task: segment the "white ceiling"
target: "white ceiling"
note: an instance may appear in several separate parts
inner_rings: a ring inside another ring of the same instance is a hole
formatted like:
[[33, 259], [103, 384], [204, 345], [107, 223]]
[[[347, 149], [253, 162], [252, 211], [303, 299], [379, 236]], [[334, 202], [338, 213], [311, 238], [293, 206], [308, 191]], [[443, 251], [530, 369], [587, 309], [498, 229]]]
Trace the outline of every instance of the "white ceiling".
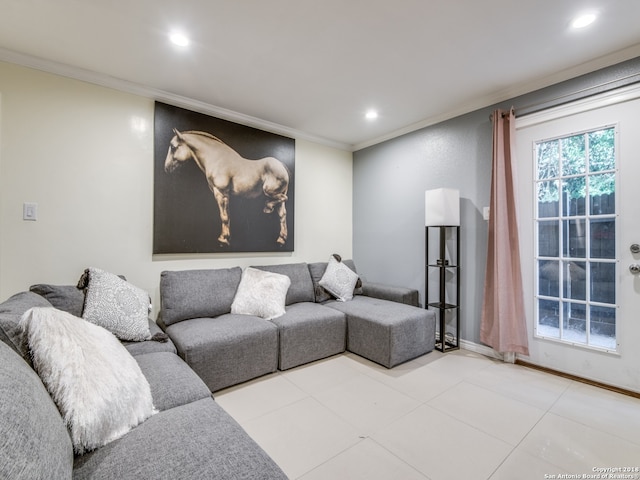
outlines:
[[[640, 0], [625, 0], [351, 0], [0, 0], [0, 59], [132, 90], [138, 89], [161, 100], [170, 99], [226, 118], [294, 134], [347, 149], [357, 149], [405, 132], [640, 55]], [[573, 16], [588, 10], [599, 12], [599, 19], [589, 28], [574, 32], [569, 28]], [[193, 41], [187, 50], [170, 45], [167, 35], [173, 29], [182, 29]], [[376, 121], [365, 120], [364, 113], [374, 107], [381, 114]]]

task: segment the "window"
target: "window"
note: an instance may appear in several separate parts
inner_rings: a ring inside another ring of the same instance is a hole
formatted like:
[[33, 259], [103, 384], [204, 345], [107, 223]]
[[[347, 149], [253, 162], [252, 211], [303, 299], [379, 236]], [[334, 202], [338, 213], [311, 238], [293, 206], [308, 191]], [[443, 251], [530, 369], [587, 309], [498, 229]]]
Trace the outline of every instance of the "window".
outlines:
[[536, 142], [534, 146], [534, 154], [536, 162], [535, 199], [536, 211], [534, 216], [536, 245], [536, 336], [611, 351], [616, 351], [616, 253], [615, 249], [616, 215], [616, 126], [608, 126], [594, 130]]

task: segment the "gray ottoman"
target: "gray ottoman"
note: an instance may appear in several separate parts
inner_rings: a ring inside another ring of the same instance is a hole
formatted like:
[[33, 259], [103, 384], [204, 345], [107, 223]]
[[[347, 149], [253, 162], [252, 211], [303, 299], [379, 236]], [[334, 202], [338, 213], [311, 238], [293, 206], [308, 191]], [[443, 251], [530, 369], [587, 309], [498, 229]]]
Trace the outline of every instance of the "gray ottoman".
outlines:
[[433, 350], [435, 345], [435, 313], [421, 308], [395, 302], [357, 295], [353, 300], [346, 302], [333, 301], [325, 304], [330, 307], [343, 312], [347, 315], [347, 350], [357, 354], [389, 368], [427, 353]]

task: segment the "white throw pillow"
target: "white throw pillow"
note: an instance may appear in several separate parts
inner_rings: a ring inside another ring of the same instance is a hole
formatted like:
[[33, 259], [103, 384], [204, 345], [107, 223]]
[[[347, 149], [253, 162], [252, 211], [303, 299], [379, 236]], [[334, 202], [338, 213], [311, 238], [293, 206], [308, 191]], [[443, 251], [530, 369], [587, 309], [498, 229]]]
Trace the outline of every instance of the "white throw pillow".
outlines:
[[276, 318], [285, 314], [285, 307], [286, 295], [291, 282], [288, 276], [249, 267], [243, 271], [240, 283], [231, 306], [231, 313], [238, 314], [254, 315], [268, 320]]
[[355, 286], [358, 279], [358, 275], [342, 262], [338, 262], [332, 255], [329, 259], [326, 270], [318, 284], [324, 288], [339, 301], [348, 301], [352, 299]]
[[131, 341], [138, 341], [149, 340], [151, 336], [148, 320], [150, 305], [148, 293], [115, 275], [96, 268], [88, 268], [89, 277], [86, 294], [84, 308], [82, 316], [85, 320], [105, 328], [117, 336], [120, 340]]
[[118, 340], [108, 331], [63, 311], [48, 307], [35, 307], [26, 311], [22, 317], [20, 325], [26, 336], [35, 369], [58, 407], [69, 430], [75, 453], [80, 454], [95, 449], [121, 437], [156, 412], [154, 407], [150, 387], [134, 358]]

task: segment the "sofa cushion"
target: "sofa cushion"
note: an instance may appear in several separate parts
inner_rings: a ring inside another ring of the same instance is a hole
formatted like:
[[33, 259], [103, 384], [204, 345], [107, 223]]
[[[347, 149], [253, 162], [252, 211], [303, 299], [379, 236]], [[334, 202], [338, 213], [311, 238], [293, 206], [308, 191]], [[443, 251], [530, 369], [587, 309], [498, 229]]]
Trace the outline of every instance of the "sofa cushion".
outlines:
[[[158, 352], [167, 352], [175, 354], [177, 353], [176, 347], [171, 340], [165, 335], [166, 339], [164, 341], [148, 340], [139, 342], [127, 341], [122, 341], [122, 343], [126, 348], [130, 354], [134, 356], [147, 353]], [[153, 339], [155, 335], [164, 333], [160, 326], [150, 318], [148, 320], [149, 329]]]
[[0, 460], [0, 479], [68, 479], [72, 478], [73, 454], [71, 441], [64, 423], [54, 403], [38, 376], [23, 359], [4, 343], [0, 342]]
[[166, 410], [211, 396], [211, 392], [204, 383], [190, 367], [177, 355], [166, 352], [155, 352], [136, 356], [135, 359], [150, 386], [154, 405], [160, 411]]
[[[73, 285], [34, 284], [29, 290], [42, 296], [56, 308], [72, 314], [78, 317], [82, 317], [82, 313], [84, 308], [85, 296], [85, 289], [86, 285], [83, 286]], [[126, 280], [125, 275], [118, 275], [122, 280]], [[84, 276], [81, 279], [81, 283]]]
[[185, 361], [203, 380], [212, 392], [276, 371], [278, 356], [278, 330], [274, 324], [258, 317], [246, 315], [227, 314], [214, 318], [199, 318], [187, 320], [169, 326], [166, 331], [172, 339], [180, 355]]
[[72, 314], [81, 318], [84, 305], [85, 298], [83, 290], [79, 289], [74, 285], [62, 285], [40, 284], [30, 286], [30, 291], [39, 294], [49, 301], [54, 307]]
[[285, 305], [290, 305], [294, 303], [305, 302], [313, 302], [315, 298], [314, 295], [314, 287], [307, 263], [299, 262], [301, 263], [295, 263], [275, 265], [259, 266], [253, 267], [263, 270], [281, 274], [290, 277], [291, 284], [287, 293], [286, 301]]
[[282, 316], [285, 312], [285, 300], [291, 281], [287, 276], [250, 267], [247, 267], [243, 272], [234, 300], [231, 306], [231, 313], [236, 314], [253, 315], [269, 320]]
[[75, 452], [79, 453], [99, 447], [118, 438], [154, 413], [150, 388], [137, 363], [116, 338], [106, 330], [65, 312], [52, 308], [33, 307], [24, 314], [20, 326], [24, 329], [35, 368], [61, 413], [69, 429]]
[[239, 266], [226, 269], [192, 270], [180, 271], [165, 271], [161, 273], [160, 287], [162, 323], [167, 327], [177, 322], [189, 319], [205, 317], [214, 317], [230, 312], [232, 303], [241, 278], [242, 270]]
[[74, 480], [105, 479], [132, 480], [146, 479], [163, 480], [222, 479], [269, 480], [284, 479], [288, 478], [275, 463], [221, 407], [210, 397], [161, 412], [119, 439], [95, 451], [76, 458], [74, 468]]
[[393, 286], [371, 282], [363, 282], [362, 289], [362, 294], [365, 296], [402, 303], [414, 306], [419, 307], [419, 293], [417, 289]]
[[287, 307], [286, 314], [272, 321], [279, 329], [279, 369], [284, 370], [330, 356], [344, 352], [346, 347], [346, 317], [343, 313], [319, 304], [308, 302], [300, 302]]
[[308, 264], [308, 266], [312, 279], [314, 290], [315, 302], [320, 303], [330, 300], [333, 298], [329, 292], [325, 289], [319, 283], [325, 271], [327, 266], [327, 262], [316, 262]]
[[341, 261], [337, 261], [333, 256], [328, 261], [327, 267], [323, 275], [318, 284], [324, 288], [339, 301], [347, 301], [353, 298], [354, 291], [358, 278], [357, 274]]
[[0, 339], [26, 360], [29, 365], [31, 361], [26, 343], [21, 329], [19, 323], [23, 314], [32, 307], [51, 307], [51, 304], [44, 297], [32, 292], [21, 292], [12, 296], [8, 299], [0, 304]]

